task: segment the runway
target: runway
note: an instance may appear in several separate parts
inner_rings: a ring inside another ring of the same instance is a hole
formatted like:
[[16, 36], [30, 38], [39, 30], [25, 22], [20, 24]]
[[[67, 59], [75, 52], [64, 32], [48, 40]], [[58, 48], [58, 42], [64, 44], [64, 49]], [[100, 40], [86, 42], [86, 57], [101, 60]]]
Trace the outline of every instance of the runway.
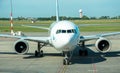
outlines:
[[[34, 52], [37, 48], [37, 43], [33, 42], [29, 42], [30, 48], [28, 54], [24, 55], [19, 55], [15, 54], [14, 49], [13, 51], [13, 46], [14, 42], [18, 39], [2, 38], [0, 38], [0, 73], [119, 73], [120, 71], [120, 39], [120, 35], [116, 36], [114, 36], [107, 38], [111, 40], [112, 44], [112, 48], [110, 52], [103, 54], [96, 51], [95, 47], [88, 47], [89, 56], [85, 57], [82, 57], [78, 56], [78, 49], [75, 50], [72, 59], [72, 64], [70, 65], [63, 65], [63, 57], [60, 52], [49, 46], [44, 47], [42, 48], [44, 52], [44, 56], [42, 57], [34, 57]], [[34, 37], [35, 35], [40, 36], [46, 36], [49, 34], [45, 33], [34, 33], [32, 34]], [[95, 32], [89, 33], [91, 32], [87, 32], [83, 33], [80, 34], [84, 35], [87, 35], [96, 34], [100, 32]], [[95, 41], [96, 40], [92, 40], [94, 41], [86, 42], [86, 44], [90, 43], [94, 43]], [[27, 35], [31, 35], [31, 34], [32, 33], [26, 33]], [[100, 33], [102, 33], [101, 31]]]

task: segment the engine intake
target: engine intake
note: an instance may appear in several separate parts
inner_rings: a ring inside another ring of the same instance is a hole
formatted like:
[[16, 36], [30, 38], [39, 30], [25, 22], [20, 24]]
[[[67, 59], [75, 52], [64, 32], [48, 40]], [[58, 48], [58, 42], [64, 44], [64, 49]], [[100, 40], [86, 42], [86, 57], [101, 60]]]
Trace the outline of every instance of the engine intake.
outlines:
[[95, 45], [97, 50], [100, 52], [104, 53], [109, 51], [111, 48], [111, 43], [108, 39], [104, 38], [101, 38], [97, 40]]
[[29, 48], [28, 42], [24, 40], [19, 40], [15, 42], [14, 47], [15, 52], [19, 54], [24, 54], [28, 52]]

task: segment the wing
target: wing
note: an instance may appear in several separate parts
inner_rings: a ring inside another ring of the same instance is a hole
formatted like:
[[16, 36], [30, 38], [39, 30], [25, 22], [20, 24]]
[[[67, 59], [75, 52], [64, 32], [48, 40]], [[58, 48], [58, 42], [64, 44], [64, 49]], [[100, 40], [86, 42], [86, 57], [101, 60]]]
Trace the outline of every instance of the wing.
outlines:
[[4, 34], [0, 34], [0, 37], [13, 38], [21, 39], [26, 40], [37, 42], [48, 43], [49, 43], [49, 37], [35, 37], [23, 36], [16, 36]]
[[80, 24], [77, 26], [81, 27], [92, 26], [100, 26], [102, 24]]
[[110, 33], [100, 34], [87, 36], [80, 36], [80, 41], [82, 42], [83, 41], [87, 41], [95, 39], [99, 39], [100, 37], [104, 37], [117, 35], [120, 34], [120, 32], [112, 32], [114, 33]]
[[47, 43], [48, 45], [49, 41], [49, 37], [25, 37], [21, 39], [32, 41], [37, 42]]
[[40, 27], [36, 26], [31, 26], [23, 25], [21, 26], [28, 27], [35, 28], [47, 30], [51, 30], [50, 29], [45, 27], [39, 26]]

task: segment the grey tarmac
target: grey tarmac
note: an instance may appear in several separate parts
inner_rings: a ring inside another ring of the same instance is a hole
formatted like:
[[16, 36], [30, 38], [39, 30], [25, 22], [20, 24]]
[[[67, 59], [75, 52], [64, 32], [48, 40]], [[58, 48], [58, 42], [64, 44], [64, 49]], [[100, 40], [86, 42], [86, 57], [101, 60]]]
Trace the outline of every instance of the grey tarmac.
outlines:
[[[120, 35], [116, 36], [114, 36], [107, 38], [111, 40], [112, 44], [112, 48], [110, 52], [103, 54], [96, 51], [95, 47], [88, 47], [89, 56], [85, 57], [82, 57], [78, 56], [78, 50], [79, 46], [74, 52], [74, 54], [72, 58], [72, 64], [70, 65], [63, 65], [63, 57], [60, 52], [49, 46], [47, 46], [42, 48], [44, 52], [44, 56], [42, 57], [34, 57], [34, 52], [37, 48], [37, 43], [33, 42], [29, 42], [30, 48], [28, 53], [24, 55], [19, 55], [14, 52], [13, 46], [14, 42], [18, 39], [4, 38], [0, 38], [0, 73], [119, 73], [120, 71]], [[46, 36], [49, 34], [47, 33], [33, 33], [32, 31], [32, 35], [31, 33], [25, 33], [25, 34], [30, 35], [36, 36], [34, 35], [41, 36]], [[89, 35], [94, 34], [101, 33], [103, 32], [83, 32], [82, 35]], [[95, 40], [87, 42], [86, 43], [86, 44], [91, 43], [95, 43]]]

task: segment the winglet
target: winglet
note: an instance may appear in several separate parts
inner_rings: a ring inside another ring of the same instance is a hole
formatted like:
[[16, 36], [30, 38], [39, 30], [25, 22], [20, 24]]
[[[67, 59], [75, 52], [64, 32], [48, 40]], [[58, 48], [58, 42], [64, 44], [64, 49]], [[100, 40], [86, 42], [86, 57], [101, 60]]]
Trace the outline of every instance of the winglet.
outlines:
[[59, 19], [59, 9], [58, 0], [56, 0], [56, 20], [58, 23]]

